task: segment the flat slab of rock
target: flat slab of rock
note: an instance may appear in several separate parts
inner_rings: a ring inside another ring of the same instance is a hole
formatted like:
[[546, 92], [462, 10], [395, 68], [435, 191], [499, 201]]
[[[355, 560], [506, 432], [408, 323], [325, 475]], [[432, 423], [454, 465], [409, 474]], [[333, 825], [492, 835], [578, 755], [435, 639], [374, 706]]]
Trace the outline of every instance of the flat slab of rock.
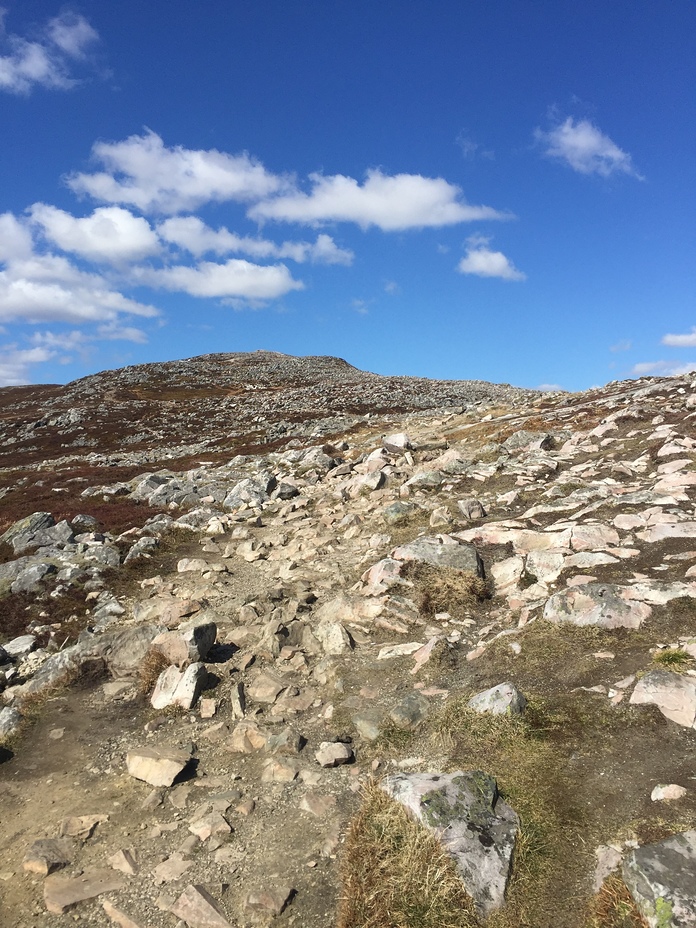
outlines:
[[137, 748], [128, 752], [126, 760], [128, 773], [135, 778], [146, 782], [153, 786], [160, 787], [166, 787], [171, 786], [175, 779], [184, 769], [190, 761], [190, 755], [183, 751], [151, 748]]
[[554, 594], [545, 604], [543, 615], [549, 622], [567, 622], [580, 626], [591, 625], [609, 629], [620, 627], [636, 629], [651, 615], [652, 609], [646, 603], [630, 599], [626, 595], [630, 588], [612, 584], [587, 583], [581, 587], [571, 588]]
[[653, 704], [657, 706], [665, 717], [685, 727], [696, 728], [696, 679], [681, 674], [660, 669], [656, 669], [648, 672], [639, 680], [630, 698], [630, 703], [636, 705]]
[[81, 876], [73, 878], [53, 875], [47, 877], [44, 883], [44, 901], [47, 909], [50, 913], [59, 915], [63, 914], [78, 903], [95, 898], [103, 893], [121, 890], [125, 887], [125, 880], [109, 869], [97, 869], [83, 873]]
[[295, 892], [294, 888], [289, 885], [280, 885], [248, 893], [244, 906], [246, 913], [268, 915], [275, 917], [282, 913], [292, 898]]
[[672, 836], [658, 843], [646, 845], [631, 852], [624, 861], [622, 869], [624, 880], [644, 917], [652, 928], [693, 928], [696, 924], [696, 829]]
[[42, 876], [47, 876], [54, 871], [63, 867], [70, 863], [72, 855], [72, 847], [70, 842], [64, 839], [38, 839], [29, 847], [24, 857], [22, 865], [25, 871], [38, 874]]
[[191, 928], [232, 928], [214, 898], [201, 885], [189, 885], [177, 900], [171, 910], [173, 914], [182, 919]]
[[141, 923], [137, 923], [118, 907], [108, 900], [103, 900], [102, 905], [105, 913], [110, 918], [111, 922], [121, 928], [145, 928]]
[[454, 860], [465, 887], [480, 913], [485, 917], [503, 905], [520, 820], [512, 808], [499, 798], [495, 778], [479, 771], [459, 772], [453, 774], [421, 773], [412, 774], [400, 773], [386, 778], [381, 786], [388, 794], [407, 808], [421, 824], [434, 834]]

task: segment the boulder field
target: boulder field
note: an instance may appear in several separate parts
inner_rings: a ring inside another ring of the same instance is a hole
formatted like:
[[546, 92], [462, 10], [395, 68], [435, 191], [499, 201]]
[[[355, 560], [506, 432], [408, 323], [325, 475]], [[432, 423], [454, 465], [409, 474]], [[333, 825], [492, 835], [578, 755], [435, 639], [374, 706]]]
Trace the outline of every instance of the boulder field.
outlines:
[[[161, 367], [161, 423], [148, 438], [158, 365], [108, 372], [45, 394], [27, 392], [13, 431], [19, 451], [4, 445], [0, 552], [0, 923], [7, 928], [50, 928], [67, 924], [207, 928], [261, 924], [358, 928], [349, 894], [362, 892], [350, 872], [363, 787], [375, 782], [449, 853], [481, 924], [569, 928], [599, 927], [597, 901], [619, 885], [636, 918], [659, 928], [696, 926], [696, 380], [693, 375], [615, 383], [581, 394], [545, 394], [473, 382], [436, 382], [362, 374], [339, 360], [259, 355], [217, 355]], [[103, 444], [89, 411], [103, 413]], [[134, 440], [129, 448], [124, 410], [130, 409]], [[105, 424], [121, 408], [117, 437]]]

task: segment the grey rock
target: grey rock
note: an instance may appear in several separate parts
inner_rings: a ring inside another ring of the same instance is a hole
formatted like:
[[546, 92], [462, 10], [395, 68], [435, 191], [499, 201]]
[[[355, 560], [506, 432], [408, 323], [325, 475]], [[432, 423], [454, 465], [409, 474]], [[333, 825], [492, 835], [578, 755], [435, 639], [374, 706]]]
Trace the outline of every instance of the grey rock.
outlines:
[[191, 709], [196, 703], [207, 680], [207, 671], [203, 663], [193, 663], [181, 673], [174, 665], [168, 668], [160, 674], [150, 699], [151, 706], [156, 709], [163, 709], [170, 706], [178, 706], [183, 709]]
[[569, 622], [577, 626], [594, 625], [603, 628], [612, 628], [623, 627], [637, 629], [652, 613], [651, 607], [641, 601], [622, 598], [625, 588], [616, 584], [587, 583], [582, 586], [560, 591], [552, 596], [545, 604], [543, 615], [550, 622]]
[[535, 432], [522, 429], [515, 432], [508, 439], [502, 443], [502, 448], [509, 453], [517, 453], [527, 450], [549, 450], [553, 445], [553, 440], [550, 434], [543, 432]]
[[367, 740], [373, 741], [380, 737], [384, 720], [383, 714], [377, 710], [366, 710], [357, 713], [352, 716], [352, 722], [359, 734]]
[[64, 838], [40, 839], [33, 842], [25, 854], [22, 865], [25, 871], [38, 874], [42, 876], [47, 876], [52, 872], [65, 866], [70, 863], [72, 856], [72, 846], [70, 841]]
[[438, 567], [448, 567], [472, 572], [483, 578], [484, 574], [483, 562], [474, 546], [468, 544], [448, 543], [441, 542], [437, 536], [418, 538], [408, 544], [397, 547], [391, 554], [392, 558], [402, 561], [416, 560]]
[[98, 531], [100, 527], [99, 521], [93, 516], [85, 514], [79, 514], [71, 519], [70, 523], [72, 528], [75, 533], [94, 532]]
[[28, 634], [13, 639], [5, 643], [2, 648], [11, 659], [19, 659], [25, 656], [31, 652], [36, 648], [37, 640], [34, 635]]
[[381, 786], [387, 793], [403, 805], [430, 831], [435, 835], [455, 861], [465, 887], [480, 913], [485, 917], [503, 906], [519, 824], [519, 820], [512, 808], [499, 798], [495, 778], [479, 771], [459, 772], [446, 775], [435, 773], [409, 774], [402, 773], [387, 777]]
[[22, 715], [15, 707], [4, 707], [0, 712], [0, 738], [6, 738], [13, 734], [18, 728], [22, 720]]
[[479, 713], [484, 713], [496, 715], [520, 715], [526, 707], [526, 700], [522, 693], [510, 682], [500, 684], [476, 695], [468, 701], [468, 707]]
[[471, 497], [458, 501], [458, 507], [463, 516], [468, 520], [475, 520], [483, 518], [487, 515], [487, 513], [482, 503], [476, 498]]
[[382, 515], [385, 521], [389, 525], [396, 525], [409, 519], [419, 511], [419, 507], [414, 504], [401, 501], [398, 501], [382, 509]]
[[160, 544], [159, 539], [145, 535], [132, 545], [125, 557], [123, 563], [128, 564], [136, 560], [146, 558], [150, 556], [156, 551]]
[[420, 725], [427, 715], [429, 708], [429, 703], [427, 699], [418, 693], [414, 692], [408, 695], [391, 710], [389, 714], [389, 718], [398, 729], [414, 731]]
[[16, 553], [20, 553], [24, 548], [30, 546], [24, 542], [32, 537], [38, 532], [49, 528], [55, 525], [55, 521], [51, 513], [45, 512], [36, 512], [16, 522], [0, 536], [0, 542], [4, 542], [12, 545]]
[[57, 573], [56, 567], [50, 563], [36, 563], [22, 571], [12, 583], [11, 588], [11, 593], [32, 592], [37, 592], [42, 586], [42, 581], [46, 576]]
[[412, 448], [412, 444], [408, 435], [402, 432], [390, 435], [383, 438], [382, 443], [383, 449], [392, 454], [402, 454], [403, 452]]
[[696, 924], [696, 830], [686, 831], [654, 844], [646, 845], [633, 851], [625, 858], [622, 869], [623, 877], [639, 909], [652, 928], [693, 928]]

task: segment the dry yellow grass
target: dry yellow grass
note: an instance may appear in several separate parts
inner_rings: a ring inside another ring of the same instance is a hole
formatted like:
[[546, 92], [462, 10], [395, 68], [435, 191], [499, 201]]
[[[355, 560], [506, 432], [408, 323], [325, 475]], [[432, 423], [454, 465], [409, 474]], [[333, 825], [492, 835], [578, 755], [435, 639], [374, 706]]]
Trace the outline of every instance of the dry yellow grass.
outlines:
[[439, 612], [448, 612], [455, 616], [478, 605], [490, 597], [490, 592], [486, 581], [471, 572], [443, 567], [437, 568], [421, 562], [409, 562], [405, 575], [414, 583], [416, 600], [422, 615], [430, 617]]
[[599, 892], [592, 901], [590, 916], [587, 928], [648, 928], [647, 922], [641, 916], [623, 880], [618, 875], [614, 874], [605, 880]]
[[169, 667], [170, 663], [163, 653], [155, 648], [151, 648], [145, 655], [139, 667], [139, 690], [144, 695], [149, 695], [152, 691], [161, 673]]
[[342, 890], [337, 928], [474, 928], [479, 925], [472, 900], [465, 891], [452, 860], [433, 837], [410, 817], [400, 805], [386, 795], [374, 782], [365, 787], [361, 809], [351, 824], [346, 839], [341, 866]]

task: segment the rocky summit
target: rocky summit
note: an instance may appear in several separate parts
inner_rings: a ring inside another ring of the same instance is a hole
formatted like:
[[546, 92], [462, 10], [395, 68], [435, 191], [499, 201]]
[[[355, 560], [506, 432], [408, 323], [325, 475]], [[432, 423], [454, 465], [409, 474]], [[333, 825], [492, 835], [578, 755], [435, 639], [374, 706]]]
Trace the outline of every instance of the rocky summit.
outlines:
[[54, 928], [69, 924], [131, 928], [219, 928], [245, 926], [592, 928], [696, 926], [696, 376], [618, 382], [583, 393], [544, 393], [475, 381], [438, 381], [367, 374], [338, 359], [258, 353], [217, 355], [106, 372], [63, 386], [11, 387], [0, 391], [0, 922], [3, 928]]

